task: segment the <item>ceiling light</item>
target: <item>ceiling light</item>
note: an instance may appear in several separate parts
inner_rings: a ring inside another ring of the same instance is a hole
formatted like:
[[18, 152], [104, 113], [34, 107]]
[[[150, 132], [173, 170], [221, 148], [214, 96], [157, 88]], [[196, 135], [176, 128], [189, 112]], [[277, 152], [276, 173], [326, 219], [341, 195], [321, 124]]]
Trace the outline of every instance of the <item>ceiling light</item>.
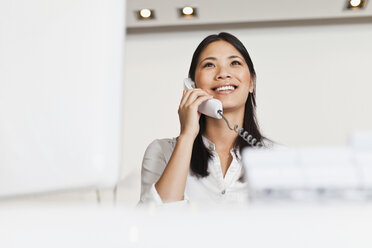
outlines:
[[186, 18], [191, 17], [196, 17], [197, 15], [196, 10], [197, 9], [189, 6], [186, 6], [182, 8], [177, 9], [179, 10], [179, 13], [180, 17]]
[[136, 12], [137, 14], [138, 19], [142, 20], [147, 19], [154, 19], [154, 11], [150, 9], [142, 9]]
[[191, 15], [195, 12], [194, 11], [192, 7], [185, 7], [182, 9], [182, 13], [185, 15]]
[[360, 5], [362, 1], [360, 0], [353, 0], [349, 1], [351, 6], [354, 7], [356, 7]]
[[347, 9], [360, 9], [364, 8], [364, 7], [366, 4], [367, 0], [347, 0]]

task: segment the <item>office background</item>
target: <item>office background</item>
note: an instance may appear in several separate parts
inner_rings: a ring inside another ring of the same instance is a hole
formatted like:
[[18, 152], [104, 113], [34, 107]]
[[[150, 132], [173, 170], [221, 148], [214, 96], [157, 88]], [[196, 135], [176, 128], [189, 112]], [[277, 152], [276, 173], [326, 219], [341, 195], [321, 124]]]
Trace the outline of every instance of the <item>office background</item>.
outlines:
[[[344, 146], [348, 144], [348, 139], [354, 131], [372, 129], [372, 100], [369, 96], [372, 89], [370, 76], [372, 52], [372, 20], [371, 7], [367, 4], [365, 10], [349, 12], [345, 9], [345, 1], [333, 0], [322, 6], [322, 1], [313, 1], [313, 5], [289, 1], [266, 1], [265, 4], [252, 1], [234, 1], [225, 5], [211, 1], [195, 2], [195, 6], [200, 8], [198, 12], [199, 17], [180, 24], [176, 14], [169, 14], [175, 18], [163, 21], [159, 18], [169, 9], [175, 11], [177, 6], [187, 4], [180, 1], [176, 2], [128, 1], [126, 11], [127, 33], [124, 47], [123, 84], [123, 140], [121, 174], [116, 197], [120, 203], [133, 205], [139, 200], [140, 184], [140, 171], [143, 154], [148, 144], [156, 138], [174, 137], [178, 135], [179, 129], [177, 110], [183, 88], [182, 82], [187, 74], [193, 51], [202, 39], [209, 34], [227, 31], [237, 36], [246, 46], [254, 62], [257, 74], [257, 109], [259, 122], [264, 134], [278, 143], [288, 146], [320, 146], [327, 145]], [[63, 202], [78, 201], [96, 201], [97, 195], [95, 191], [89, 190], [74, 191], [32, 196], [16, 199], [16, 201], [59, 201]], [[151, 25], [151, 20], [135, 20], [135, 10], [146, 7], [148, 3], [158, 16]], [[101, 191], [100, 198], [110, 200], [112, 196], [112, 189]], [[242, 18], [245, 9], [238, 6], [247, 6], [247, 16]], [[216, 13], [203, 20], [204, 14]], [[249, 9], [256, 10], [254, 15], [249, 15]], [[275, 8], [269, 6], [275, 2]], [[234, 14], [234, 9], [241, 12]]]
[[[311, 146], [347, 146], [349, 138], [354, 131], [371, 129], [372, 125], [372, 100], [369, 96], [371, 91], [370, 58], [372, 58], [372, 26], [371, 19], [345, 19], [331, 20], [301, 20], [261, 23], [245, 23], [205, 26], [189, 28], [175, 26], [168, 28], [161, 27], [150, 29], [133, 28], [128, 31], [125, 49], [124, 124], [124, 159], [123, 176], [130, 172], [138, 175], [142, 157], [147, 145], [156, 138], [175, 137], [179, 132], [179, 126], [177, 110], [183, 87], [182, 80], [186, 77], [193, 52], [200, 41], [207, 35], [224, 31], [230, 32], [238, 37], [246, 46], [252, 58], [257, 74], [257, 105], [258, 119], [263, 132], [268, 137], [281, 144], [298, 147]], [[300, 5], [282, 8], [291, 13], [301, 9]], [[266, 11], [264, 16], [271, 16]], [[321, 1], [317, 7], [322, 8]]]

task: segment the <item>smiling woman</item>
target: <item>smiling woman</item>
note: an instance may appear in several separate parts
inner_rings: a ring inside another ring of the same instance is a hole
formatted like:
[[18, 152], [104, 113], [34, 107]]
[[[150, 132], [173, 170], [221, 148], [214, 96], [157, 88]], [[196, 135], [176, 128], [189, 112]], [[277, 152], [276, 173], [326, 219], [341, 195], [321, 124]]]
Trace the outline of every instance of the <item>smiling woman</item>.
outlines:
[[205, 101], [214, 98], [222, 102], [224, 115], [227, 119], [241, 126], [260, 142], [266, 140], [260, 133], [256, 120], [255, 111], [255, 83], [256, 75], [252, 61], [244, 45], [234, 36], [228, 33], [207, 36], [199, 45], [194, 53], [189, 71], [189, 78], [195, 82], [197, 89], [185, 90], [181, 99], [178, 111], [181, 129], [180, 134], [177, 138], [156, 140], [150, 144], [145, 153], [142, 166], [141, 203], [154, 202], [159, 205], [171, 202], [219, 202], [224, 203], [235, 202], [245, 202], [248, 197], [248, 188], [243, 176], [243, 170], [240, 153], [243, 148], [251, 145], [241, 137], [227, 128], [224, 120], [203, 115], [198, 112], [199, 105]]

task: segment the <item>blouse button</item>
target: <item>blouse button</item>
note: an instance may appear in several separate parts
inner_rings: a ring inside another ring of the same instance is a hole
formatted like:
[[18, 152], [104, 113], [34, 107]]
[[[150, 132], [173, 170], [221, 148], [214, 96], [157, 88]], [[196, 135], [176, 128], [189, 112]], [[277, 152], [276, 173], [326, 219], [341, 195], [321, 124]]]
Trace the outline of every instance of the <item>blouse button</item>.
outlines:
[[223, 196], [226, 192], [226, 190], [223, 190], [221, 193]]

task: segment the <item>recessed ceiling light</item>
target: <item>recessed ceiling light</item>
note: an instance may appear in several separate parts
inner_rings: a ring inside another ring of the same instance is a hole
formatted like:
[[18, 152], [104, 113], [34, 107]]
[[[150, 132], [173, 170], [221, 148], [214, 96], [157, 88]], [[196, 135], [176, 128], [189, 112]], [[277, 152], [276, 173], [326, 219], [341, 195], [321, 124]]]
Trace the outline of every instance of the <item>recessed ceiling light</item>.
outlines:
[[197, 9], [193, 7], [188, 6], [184, 6], [186, 7], [180, 8], [178, 9], [180, 17], [187, 18], [192, 17], [196, 17], [197, 15]]
[[351, 6], [354, 7], [361, 6], [359, 5], [363, 2], [360, 0], [353, 0], [349, 1]]
[[138, 19], [142, 20], [153, 19], [154, 19], [154, 11], [150, 9], [142, 9], [138, 11], [136, 11]]
[[191, 7], [185, 7], [182, 9], [182, 13], [185, 15], [192, 15], [194, 13], [194, 9]]
[[367, 0], [347, 0], [347, 9], [361, 9], [365, 7]]

